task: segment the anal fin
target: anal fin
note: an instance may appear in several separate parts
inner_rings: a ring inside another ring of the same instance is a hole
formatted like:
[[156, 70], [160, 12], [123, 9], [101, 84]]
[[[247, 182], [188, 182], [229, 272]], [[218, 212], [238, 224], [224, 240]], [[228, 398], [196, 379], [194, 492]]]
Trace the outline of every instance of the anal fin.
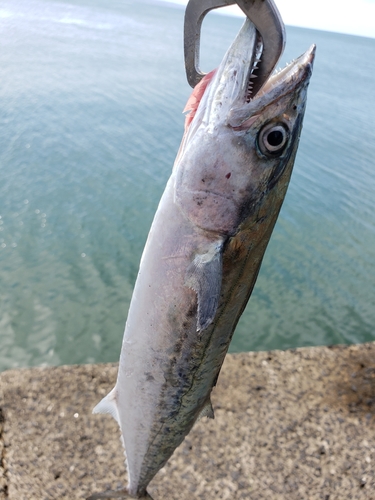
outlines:
[[214, 419], [214, 411], [210, 400], [203, 408], [198, 416], [197, 421], [205, 417], [212, 419]]

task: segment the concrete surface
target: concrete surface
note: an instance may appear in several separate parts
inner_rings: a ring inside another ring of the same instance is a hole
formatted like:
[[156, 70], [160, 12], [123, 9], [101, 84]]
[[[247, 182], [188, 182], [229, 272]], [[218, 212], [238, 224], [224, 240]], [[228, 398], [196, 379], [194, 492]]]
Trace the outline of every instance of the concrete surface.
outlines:
[[[204, 419], [198, 423], [164, 468], [150, 484], [149, 491], [155, 500], [267, 499], [314, 500], [375, 499], [375, 343], [357, 346], [326, 348], [307, 348], [283, 352], [279, 351], [228, 355], [213, 396], [216, 420]], [[91, 415], [91, 409], [113, 386], [116, 375], [116, 365], [86, 365], [4, 371], [0, 376], [0, 499], [22, 500], [65, 499], [83, 499], [93, 492], [123, 487], [126, 482], [124, 459], [117, 426], [110, 416]]]

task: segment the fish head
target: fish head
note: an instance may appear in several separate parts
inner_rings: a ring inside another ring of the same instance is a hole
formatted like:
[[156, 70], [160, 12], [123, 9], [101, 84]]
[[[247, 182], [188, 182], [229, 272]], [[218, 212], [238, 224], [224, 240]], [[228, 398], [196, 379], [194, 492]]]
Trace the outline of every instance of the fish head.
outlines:
[[296, 155], [306, 103], [307, 89], [312, 71], [315, 49], [314, 45], [304, 54], [289, 64], [282, 70], [273, 74], [261, 83], [260, 90], [252, 95], [252, 82], [261, 63], [261, 41], [253, 24], [247, 19], [239, 34], [227, 52], [218, 69], [207, 76], [195, 89], [186, 108], [192, 110], [193, 117], [188, 116], [185, 133], [175, 165], [175, 200], [188, 219], [201, 229], [230, 236], [236, 233], [240, 224], [252, 214], [259, 212], [260, 206], [264, 204], [272, 190], [278, 187], [284, 198]]

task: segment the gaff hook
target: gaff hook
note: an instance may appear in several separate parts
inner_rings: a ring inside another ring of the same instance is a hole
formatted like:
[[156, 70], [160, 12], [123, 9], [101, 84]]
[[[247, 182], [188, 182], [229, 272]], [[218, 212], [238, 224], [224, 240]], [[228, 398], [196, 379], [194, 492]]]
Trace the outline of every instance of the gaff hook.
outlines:
[[199, 70], [199, 62], [200, 36], [202, 22], [206, 14], [210, 11], [214, 9], [234, 4], [238, 5], [249, 19], [255, 26], [261, 36], [263, 46], [260, 65], [257, 72], [258, 78], [254, 83], [253, 94], [255, 95], [273, 71], [284, 49], [285, 43], [285, 30], [283, 22], [275, 4], [272, 0], [190, 0], [186, 7], [184, 27], [184, 45], [185, 63], [187, 78], [189, 85], [194, 88], [199, 81], [206, 75]]

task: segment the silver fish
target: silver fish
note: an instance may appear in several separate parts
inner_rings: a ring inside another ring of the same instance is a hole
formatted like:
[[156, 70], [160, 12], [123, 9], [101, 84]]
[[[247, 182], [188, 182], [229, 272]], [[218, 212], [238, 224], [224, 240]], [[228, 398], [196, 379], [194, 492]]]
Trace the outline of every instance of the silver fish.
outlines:
[[[256, 73], [259, 49], [256, 28], [248, 19], [229, 49], [217, 71], [207, 75], [195, 89], [187, 107], [192, 109], [172, 173], [158, 207], [142, 256], [125, 329], [116, 386], [95, 408], [94, 412], [112, 414], [119, 424], [124, 441], [129, 483], [125, 494], [137, 498], [150, 498], [146, 490], [148, 484], [184, 439], [200, 416], [214, 417], [209, 395], [216, 382], [236, 325], [247, 303], [255, 283], [263, 256], [285, 196], [297, 150], [306, 102], [306, 96], [314, 58], [315, 46], [265, 82], [256, 96], [251, 94], [251, 82]], [[99, 495], [90, 498], [106, 498]]]

